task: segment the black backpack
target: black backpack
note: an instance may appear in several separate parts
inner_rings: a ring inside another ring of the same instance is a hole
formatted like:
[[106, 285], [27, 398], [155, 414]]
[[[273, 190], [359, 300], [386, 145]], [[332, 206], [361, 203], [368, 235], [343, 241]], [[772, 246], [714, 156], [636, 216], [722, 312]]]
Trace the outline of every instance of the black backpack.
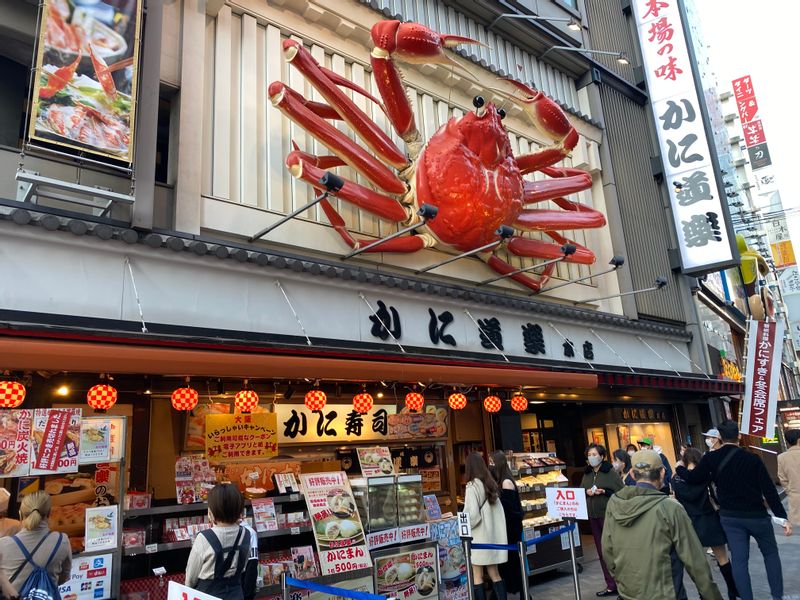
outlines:
[[19, 595], [19, 600], [62, 600], [57, 586], [50, 577], [47, 568], [59, 549], [62, 541], [61, 533], [57, 533], [58, 539], [45, 565], [41, 566], [34, 562], [33, 556], [49, 536], [49, 534], [43, 537], [34, 548], [33, 552], [29, 553], [26, 547], [16, 535], [11, 537], [18, 546], [25, 559], [9, 580], [13, 583], [28, 562], [33, 566], [33, 570], [21, 588]]

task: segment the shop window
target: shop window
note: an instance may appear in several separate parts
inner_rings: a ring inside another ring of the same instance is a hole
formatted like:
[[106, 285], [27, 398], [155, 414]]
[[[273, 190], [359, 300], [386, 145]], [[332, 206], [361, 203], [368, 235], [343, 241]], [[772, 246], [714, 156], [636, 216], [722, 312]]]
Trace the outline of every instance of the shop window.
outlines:
[[4, 56], [0, 56], [0, 80], [3, 84], [0, 88], [0, 133], [0, 146], [20, 147], [24, 138], [24, 131], [25, 117], [27, 113], [29, 68]]
[[159, 95], [156, 146], [156, 156], [155, 181], [159, 183], [168, 184], [172, 183], [171, 172], [169, 160], [170, 155], [171, 123], [171, 119], [173, 107], [172, 98], [173, 94], [169, 91], [162, 89]]

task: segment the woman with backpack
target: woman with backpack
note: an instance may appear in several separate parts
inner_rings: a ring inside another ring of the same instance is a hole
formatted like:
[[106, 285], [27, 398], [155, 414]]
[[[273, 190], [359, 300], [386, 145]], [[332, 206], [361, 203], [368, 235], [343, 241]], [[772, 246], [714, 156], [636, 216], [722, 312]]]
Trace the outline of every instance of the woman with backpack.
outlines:
[[[464, 510], [469, 516], [474, 544], [507, 544], [507, 538], [504, 509], [499, 497], [500, 491], [481, 454], [473, 451], [466, 460], [466, 483]], [[508, 561], [508, 550], [478, 549], [472, 551], [472, 558], [475, 600], [485, 600], [484, 579], [484, 567], [488, 572], [497, 600], [507, 600], [506, 588], [497, 566]]]
[[190, 587], [202, 592], [228, 600], [244, 600], [243, 577], [250, 552], [250, 532], [238, 524], [244, 507], [244, 499], [236, 486], [230, 483], [217, 485], [208, 493], [209, 520], [213, 528], [202, 531], [196, 537], [187, 562], [185, 584]]
[[71, 566], [71, 551], [68, 537], [63, 533], [51, 531], [47, 523], [51, 508], [50, 495], [43, 491], [38, 491], [24, 497], [20, 506], [21, 530], [15, 535], [0, 539], [0, 580], [2, 584], [4, 597], [13, 598], [18, 597], [22, 599], [44, 597], [59, 598], [57, 586], [69, 581]]

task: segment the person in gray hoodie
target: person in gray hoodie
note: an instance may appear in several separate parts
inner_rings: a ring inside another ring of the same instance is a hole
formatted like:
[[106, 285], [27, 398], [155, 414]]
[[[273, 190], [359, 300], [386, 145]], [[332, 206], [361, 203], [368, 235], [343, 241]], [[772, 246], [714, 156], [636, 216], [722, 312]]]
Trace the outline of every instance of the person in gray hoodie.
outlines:
[[720, 592], [713, 580], [708, 562], [686, 511], [679, 503], [660, 491], [663, 486], [665, 471], [660, 455], [651, 450], [640, 450], [633, 455], [632, 462], [636, 486], [628, 486], [613, 495], [608, 503], [602, 541], [604, 559], [617, 584], [619, 596], [625, 600], [673, 600], [686, 597], [682, 582], [684, 565], [704, 600], [723, 600]]

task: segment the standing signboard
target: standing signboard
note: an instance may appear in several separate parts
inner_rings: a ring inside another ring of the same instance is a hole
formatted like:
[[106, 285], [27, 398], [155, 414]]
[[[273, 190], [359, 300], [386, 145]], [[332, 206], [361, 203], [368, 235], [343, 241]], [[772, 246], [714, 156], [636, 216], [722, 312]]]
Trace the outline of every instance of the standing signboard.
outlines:
[[29, 138], [129, 163], [133, 161], [134, 122], [136, 110], [139, 38], [142, 13], [142, 0], [115, 0], [108, 2], [71, 2], [67, 0], [44, 0], [39, 37], [29, 130]]
[[437, 598], [439, 594], [439, 558], [437, 545], [428, 543], [401, 547], [375, 552], [375, 593], [388, 597], [401, 598], [405, 600], [422, 600], [426, 598]]
[[680, 251], [682, 271], [688, 274], [700, 274], [734, 266], [738, 257], [721, 186], [718, 180], [715, 156], [712, 152], [705, 124], [705, 108], [698, 94], [693, 72], [692, 55], [686, 39], [679, 0], [632, 0], [631, 4], [641, 45], [648, 91], [653, 110], [673, 218]]
[[746, 384], [740, 429], [742, 433], [760, 437], [772, 437], [775, 429], [777, 402], [783, 343], [784, 327], [782, 322], [750, 320], [748, 328], [747, 361], [745, 373]]

